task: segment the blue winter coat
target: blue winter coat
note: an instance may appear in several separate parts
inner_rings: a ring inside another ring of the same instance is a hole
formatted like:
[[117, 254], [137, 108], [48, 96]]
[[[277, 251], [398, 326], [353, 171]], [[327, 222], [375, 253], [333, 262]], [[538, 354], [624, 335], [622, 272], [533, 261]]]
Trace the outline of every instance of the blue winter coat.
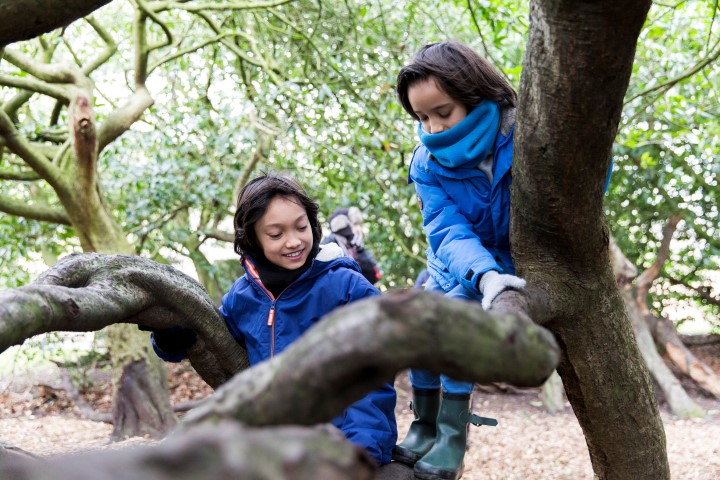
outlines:
[[[337, 245], [323, 246], [310, 268], [276, 298], [260, 282], [254, 266], [248, 258], [243, 263], [246, 273], [235, 282], [228, 293], [223, 297], [220, 312], [224, 318], [229, 330], [236, 340], [247, 349], [250, 364], [255, 365], [281, 352], [324, 316], [336, 308], [360, 299], [381, 294], [363, 276], [357, 263], [349, 257], [344, 256]], [[388, 384], [370, 393], [347, 408], [344, 413], [332, 420], [332, 424], [341, 430], [350, 441], [364, 447], [380, 465], [390, 463], [392, 451], [397, 439], [397, 429], [395, 416], [396, 392], [392, 385]], [[157, 354], [169, 361], [179, 361], [180, 358], [165, 355], [156, 349]], [[320, 260], [329, 256], [333, 258], [326, 261]]]
[[428, 150], [421, 144], [415, 149], [409, 170], [409, 183], [414, 183], [423, 218], [424, 228], [429, 244], [426, 253], [429, 273], [446, 292], [460, 284], [467, 289], [478, 293], [477, 282], [481, 275], [490, 270], [506, 273], [516, 274], [510, 252], [509, 228], [511, 169], [513, 150], [514, 124], [505, 136], [500, 130], [497, 134], [493, 151], [492, 184], [485, 173], [476, 168], [447, 168], [432, 159]]

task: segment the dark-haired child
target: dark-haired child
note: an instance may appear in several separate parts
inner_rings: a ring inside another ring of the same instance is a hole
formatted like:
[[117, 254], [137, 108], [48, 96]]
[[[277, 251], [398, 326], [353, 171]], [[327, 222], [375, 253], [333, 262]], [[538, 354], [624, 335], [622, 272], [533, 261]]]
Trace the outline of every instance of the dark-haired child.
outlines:
[[[231, 333], [247, 350], [252, 366], [281, 352], [324, 316], [336, 308], [360, 299], [381, 294], [362, 275], [356, 262], [344, 255], [337, 245], [319, 246], [322, 232], [318, 217], [318, 204], [309, 197], [298, 183], [289, 177], [273, 174], [265, 174], [250, 181], [239, 194], [234, 222], [235, 230], [235, 251], [239, 254], [246, 273], [237, 280], [223, 299], [220, 311]], [[353, 404], [331, 422], [351, 441], [363, 447], [381, 465], [389, 463], [398, 436], [394, 412], [396, 393], [392, 385], [386, 384]], [[158, 355], [169, 361], [180, 361], [194, 341], [194, 336], [182, 345], [161, 340], [167, 335], [162, 331], [153, 333], [153, 344]], [[172, 334], [170, 340], [177, 340], [177, 335]]]
[[[418, 123], [418, 133], [421, 143], [415, 150], [410, 166], [409, 181], [415, 185], [429, 247], [426, 252], [429, 275], [425, 289], [444, 293], [448, 297], [477, 301], [487, 310], [496, 296], [505, 289], [522, 289], [525, 285], [524, 280], [516, 276], [510, 252], [509, 226], [511, 169], [515, 117], [516, 93], [507, 81], [492, 65], [466, 45], [448, 41], [426, 45], [419, 50], [411, 63], [402, 68], [397, 78], [397, 93], [402, 106]], [[403, 442], [396, 447], [393, 458], [414, 466], [415, 477], [423, 479], [457, 479], [462, 475], [473, 385], [420, 369], [410, 369], [410, 379], [413, 390], [413, 406], [416, 418]]]

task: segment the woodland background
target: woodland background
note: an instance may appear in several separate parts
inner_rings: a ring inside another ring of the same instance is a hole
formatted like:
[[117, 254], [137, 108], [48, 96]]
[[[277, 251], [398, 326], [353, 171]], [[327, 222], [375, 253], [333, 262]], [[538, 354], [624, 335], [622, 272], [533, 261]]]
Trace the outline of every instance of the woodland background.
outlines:
[[[408, 160], [416, 142], [414, 127], [393, 96], [394, 75], [421, 44], [451, 37], [468, 43], [495, 63], [517, 87], [528, 33], [528, 4], [513, 2], [380, 2], [375, 3], [280, 1], [251, 4], [233, 3], [115, 1], [64, 28], [4, 47], [0, 64], [0, 236], [1, 288], [25, 286], [42, 270], [70, 252], [132, 253], [193, 272], [216, 301], [240, 272], [229, 242], [234, 192], [259, 169], [286, 170], [298, 177], [320, 204], [325, 217], [337, 206], [358, 205], [366, 215], [366, 239], [383, 269], [382, 291], [410, 286], [422, 266], [425, 244], [413, 190], [406, 182]], [[654, 3], [641, 32], [613, 152], [613, 175], [603, 206], [618, 255], [616, 274], [635, 326], [646, 321], [660, 355], [680, 367], [671, 377], [692, 376], [710, 396], [720, 393], [715, 375], [679, 345], [674, 330], [715, 332], [718, 320], [718, 179], [718, 56], [720, 52], [716, 4], [709, 2]], [[87, 170], [71, 145], [69, 124], [90, 110], [97, 120], [98, 153]], [[58, 359], [53, 352], [68, 341], [50, 334], [27, 342], [22, 355]], [[120, 333], [96, 333], [89, 356], [101, 360]], [[671, 407], [674, 414], [693, 419], [707, 412], [687, 397]], [[671, 400], [679, 385], [657, 373], [655, 379]]]

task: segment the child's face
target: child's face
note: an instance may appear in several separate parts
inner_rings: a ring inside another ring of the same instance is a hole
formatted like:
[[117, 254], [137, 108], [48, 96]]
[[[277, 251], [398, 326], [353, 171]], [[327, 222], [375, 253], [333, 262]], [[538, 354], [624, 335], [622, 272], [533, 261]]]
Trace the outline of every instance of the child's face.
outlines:
[[270, 203], [265, 213], [254, 226], [256, 235], [267, 259], [275, 265], [292, 270], [299, 268], [304, 265], [312, 249], [313, 241], [313, 234], [307, 214], [303, 206], [297, 202], [285, 197], [275, 197]]
[[464, 119], [468, 112], [465, 106], [452, 98], [439, 88], [433, 76], [415, 83], [408, 88], [407, 95], [413, 110], [421, 122], [422, 128], [426, 133], [434, 134], [448, 130]]

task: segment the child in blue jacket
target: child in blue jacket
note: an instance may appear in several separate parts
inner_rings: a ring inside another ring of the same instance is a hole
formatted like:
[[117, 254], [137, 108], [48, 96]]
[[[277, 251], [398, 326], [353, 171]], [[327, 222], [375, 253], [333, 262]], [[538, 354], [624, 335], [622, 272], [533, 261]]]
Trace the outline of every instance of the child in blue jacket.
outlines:
[[[410, 166], [409, 183], [414, 183], [429, 247], [426, 252], [429, 275], [425, 290], [443, 292], [446, 296], [481, 302], [486, 310], [498, 294], [507, 289], [522, 289], [525, 281], [516, 276], [510, 252], [509, 227], [511, 170], [516, 99], [515, 91], [493, 66], [467, 46], [450, 41], [426, 45], [421, 48], [411, 63], [402, 68], [397, 78], [397, 93], [402, 106], [418, 123], [418, 133], [421, 143], [415, 150]], [[410, 369], [409, 375], [413, 391], [413, 407], [416, 418], [403, 442], [395, 448], [393, 459], [414, 466], [415, 477], [423, 479], [456, 479], [462, 476], [471, 396], [473, 385], [420, 369]]]
[[[357, 263], [343, 254], [336, 244], [319, 247], [322, 231], [318, 218], [318, 206], [292, 178], [274, 174], [264, 174], [248, 183], [239, 195], [235, 217], [235, 251], [239, 254], [246, 273], [237, 280], [223, 299], [220, 311], [232, 335], [247, 349], [250, 364], [254, 365], [281, 352], [324, 316], [336, 308], [360, 299], [381, 294], [363, 276]], [[380, 465], [389, 463], [397, 437], [395, 414], [396, 392], [392, 385], [386, 384], [353, 404], [331, 422], [352, 442], [364, 447]], [[195, 339], [193, 331], [184, 342], [180, 331], [153, 331], [153, 346], [160, 357], [168, 361], [179, 361]]]

